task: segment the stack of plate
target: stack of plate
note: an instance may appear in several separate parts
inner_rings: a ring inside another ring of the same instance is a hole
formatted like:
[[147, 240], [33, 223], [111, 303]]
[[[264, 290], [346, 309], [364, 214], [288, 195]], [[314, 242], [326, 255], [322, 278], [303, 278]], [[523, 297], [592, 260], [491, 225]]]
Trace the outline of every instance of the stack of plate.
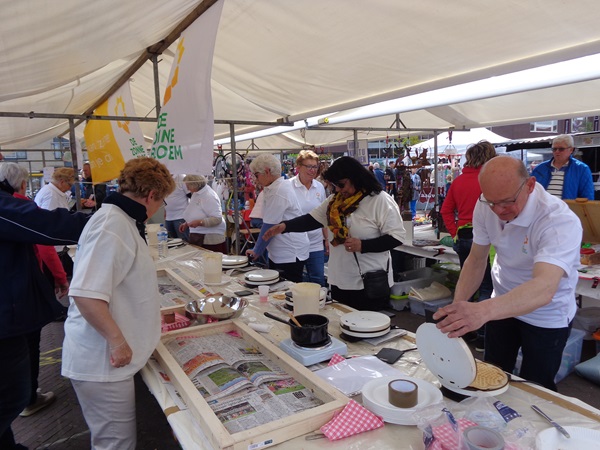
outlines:
[[274, 284], [279, 281], [279, 272], [275, 270], [265, 269], [261, 269], [246, 273], [244, 279], [246, 284], [250, 286], [267, 285]]
[[169, 248], [173, 248], [178, 247], [185, 244], [184, 243], [183, 240], [179, 238], [169, 238], [167, 242], [168, 249]]
[[[366, 383], [362, 389], [362, 394], [363, 406], [375, 414], [381, 416], [384, 421], [389, 423], [401, 425], [416, 425], [414, 414], [417, 409], [442, 401], [442, 393], [436, 386], [424, 380], [417, 378], [402, 375], [389, 377], [376, 378]], [[388, 397], [388, 383], [397, 379], [408, 380], [414, 382], [418, 388], [418, 403], [412, 408], [402, 408], [396, 407], [389, 402]]]
[[[285, 305], [288, 310], [293, 310], [293, 302], [294, 304], [293, 296], [293, 292], [289, 291], [285, 293]], [[328, 289], [325, 287], [321, 287], [320, 292], [319, 307], [322, 308], [325, 306], [327, 293]]]
[[248, 257], [244, 255], [222, 255], [222, 268], [224, 269], [239, 268], [244, 267], [248, 265]]
[[365, 338], [365, 339], [383, 336], [391, 331], [391, 322], [390, 317], [382, 313], [371, 311], [357, 311], [348, 313], [340, 317], [340, 327], [344, 335], [356, 338]]

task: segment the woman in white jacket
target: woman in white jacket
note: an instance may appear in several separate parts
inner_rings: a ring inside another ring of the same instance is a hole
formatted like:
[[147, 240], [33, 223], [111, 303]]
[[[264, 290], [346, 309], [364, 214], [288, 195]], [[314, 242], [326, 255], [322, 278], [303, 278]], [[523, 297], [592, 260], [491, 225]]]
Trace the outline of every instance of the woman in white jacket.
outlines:
[[188, 189], [192, 194], [190, 201], [184, 213], [184, 223], [180, 225], [180, 231], [183, 232], [189, 228], [189, 243], [200, 246], [209, 250], [224, 253], [226, 253], [225, 235], [226, 225], [222, 214], [221, 203], [218, 196], [212, 188], [207, 185], [207, 181], [205, 177], [200, 175], [187, 175], [184, 179]]

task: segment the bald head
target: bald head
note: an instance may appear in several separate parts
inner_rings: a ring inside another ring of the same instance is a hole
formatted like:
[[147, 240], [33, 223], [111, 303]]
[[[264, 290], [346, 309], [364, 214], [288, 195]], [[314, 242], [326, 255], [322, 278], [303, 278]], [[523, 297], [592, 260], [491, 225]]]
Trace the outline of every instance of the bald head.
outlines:
[[501, 219], [509, 221], [514, 219], [520, 212], [524, 206], [530, 193], [532, 192], [535, 186], [535, 179], [529, 176], [522, 161], [508, 156], [497, 156], [486, 163], [483, 167], [479, 175], [479, 181], [482, 193], [485, 199], [495, 205], [493, 210]]

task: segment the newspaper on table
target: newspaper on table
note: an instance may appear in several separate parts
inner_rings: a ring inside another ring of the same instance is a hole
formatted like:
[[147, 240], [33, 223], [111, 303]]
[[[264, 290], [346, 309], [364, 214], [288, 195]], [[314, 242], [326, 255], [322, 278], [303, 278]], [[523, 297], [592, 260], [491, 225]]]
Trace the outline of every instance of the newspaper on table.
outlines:
[[256, 347], [246, 342], [236, 331], [206, 336], [178, 336], [164, 343], [166, 347], [227, 429], [232, 433], [252, 428], [322, 404], [323, 402], [266, 356]]
[[182, 306], [194, 300], [191, 296], [185, 293], [178, 285], [173, 283], [171, 279], [167, 276], [160, 276], [158, 279], [158, 288], [160, 296], [160, 308], [175, 306]]

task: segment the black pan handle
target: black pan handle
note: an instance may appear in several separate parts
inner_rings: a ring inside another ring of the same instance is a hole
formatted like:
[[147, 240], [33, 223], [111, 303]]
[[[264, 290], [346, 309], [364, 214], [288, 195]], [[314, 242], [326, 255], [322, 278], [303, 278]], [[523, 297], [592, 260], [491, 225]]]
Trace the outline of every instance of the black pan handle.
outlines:
[[292, 327], [288, 320], [283, 319], [268, 312], [264, 312], [264, 315], [269, 318], [285, 324], [291, 327]]

